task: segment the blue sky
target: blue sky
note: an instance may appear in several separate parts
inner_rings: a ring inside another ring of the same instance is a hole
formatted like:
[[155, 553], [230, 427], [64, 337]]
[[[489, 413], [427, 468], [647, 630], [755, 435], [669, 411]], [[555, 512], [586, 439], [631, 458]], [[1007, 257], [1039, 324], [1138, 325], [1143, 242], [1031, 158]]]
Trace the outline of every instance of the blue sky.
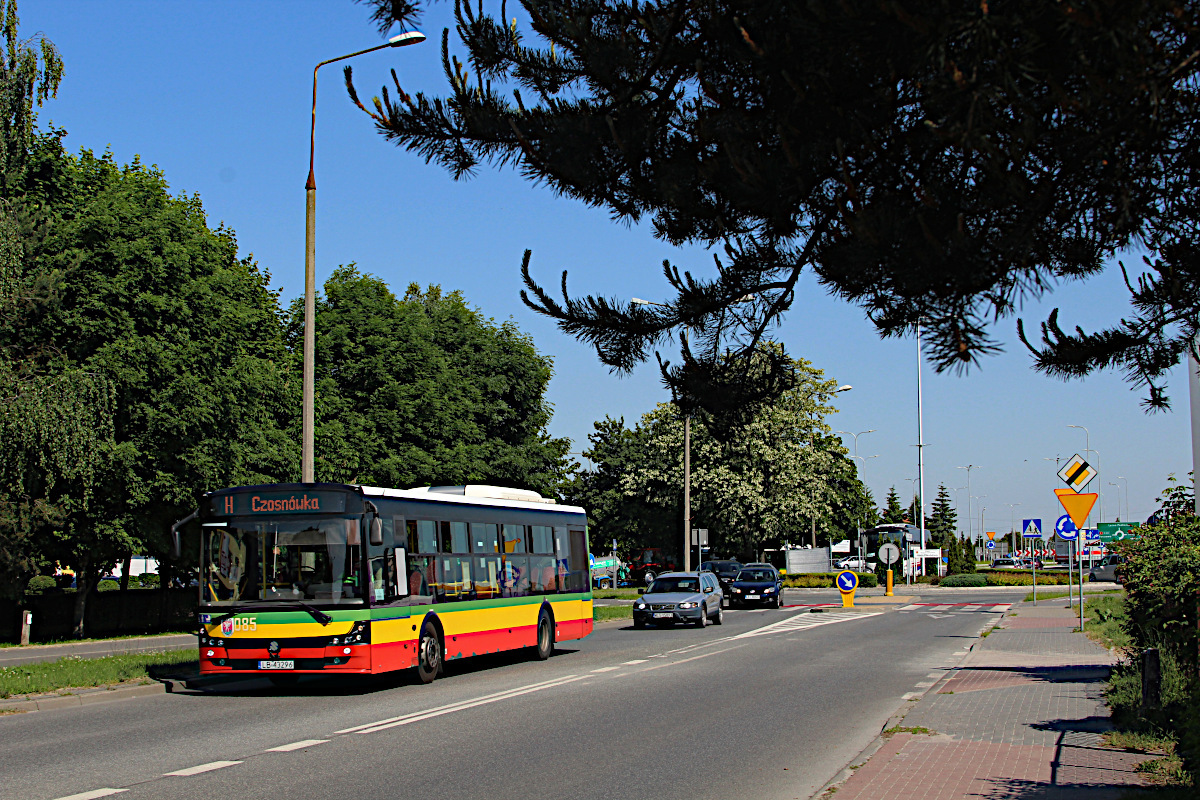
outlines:
[[[347, 0], [252, 2], [129, 0], [24, 0], [19, 7], [24, 35], [41, 32], [56, 43], [65, 61], [64, 85], [40, 116], [68, 130], [67, 148], [110, 149], [121, 163], [140, 158], [161, 167], [174, 192], [200, 194], [212, 225], [223, 222], [236, 230], [242, 253], [252, 253], [288, 301], [303, 293], [304, 209], [312, 70], [317, 62], [380, 43], [365, 8]], [[512, 172], [483, 169], [471, 180], [461, 181], [386, 142], [346, 97], [339, 65], [322, 68], [317, 110], [318, 282], [348, 261], [384, 279], [399, 293], [411, 282], [461, 290], [469, 301], [496, 319], [513, 318], [556, 363], [549, 398], [556, 410], [550, 431], [584, 449], [593, 421], [609, 415], [632, 421], [666, 397], [653, 362], [622, 378], [611, 374], [583, 347], [521, 304], [519, 266], [524, 249], [533, 250], [533, 274], [554, 287], [562, 270], [568, 269], [573, 292], [659, 300], [669, 296], [660, 266], [664, 258], [701, 274], [711, 269], [712, 256], [698, 249], [674, 249], [654, 239], [648, 229], [615, 223], [605, 214], [531, 185]], [[923, 370], [927, 499], [940, 483], [965, 488], [969, 463], [974, 529], [1004, 531], [1027, 516], [1051, 521], [1062, 513], [1051, 490], [1059, 485], [1052, 459], [1083, 451], [1086, 425], [1101, 473], [1088, 489], [1100, 488], [1106, 517], [1146, 518], [1171, 472], [1182, 478], [1191, 470], [1186, 375], [1181, 365], [1168, 383], [1175, 410], [1147, 416], [1138, 404], [1141, 396], [1111, 372], [1068, 384], [1035, 374], [1009, 320], [995, 328], [1007, 351], [964, 377]], [[858, 439], [866, 481], [879, 500], [893, 484], [905, 498], [917, 473], [916, 351], [913, 339], [879, 340], [860, 311], [825, 295], [810, 279], [776, 337], [851, 390], [837, 397], [833, 428], [852, 431], [877, 430]], [[453, 5], [439, 2], [424, 18], [425, 44], [369, 54], [352, 61], [360, 96], [371, 97], [396, 70], [406, 91], [443, 89], [439, 41]], [[1027, 305], [1021, 313], [1033, 326], [1058, 304], [1064, 325], [1096, 326], [1113, 321], [1129, 303], [1118, 270], [1085, 284], [1066, 286], [1044, 303]], [[956, 492], [965, 516], [968, 491]]]

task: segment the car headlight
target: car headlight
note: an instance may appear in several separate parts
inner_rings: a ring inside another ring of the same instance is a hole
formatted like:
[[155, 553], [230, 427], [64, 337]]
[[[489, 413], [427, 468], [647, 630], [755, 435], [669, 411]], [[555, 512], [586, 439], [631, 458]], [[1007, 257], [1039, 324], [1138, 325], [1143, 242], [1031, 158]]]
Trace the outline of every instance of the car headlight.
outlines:
[[742, 589], [735, 587], [731, 590], [735, 593], [742, 593]]
[[637, 609], [642, 610], [646, 608], [646, 603], [641, 601], [639, 601], [633, 606]]
[[768, 587], [764, 589], [764, 593], [771, 593], [775, 591], [775, 587]]
[[679, 604], [678, 609], [689, 609], [696, 608], [698, 604], [695, 602], [684, 602]]

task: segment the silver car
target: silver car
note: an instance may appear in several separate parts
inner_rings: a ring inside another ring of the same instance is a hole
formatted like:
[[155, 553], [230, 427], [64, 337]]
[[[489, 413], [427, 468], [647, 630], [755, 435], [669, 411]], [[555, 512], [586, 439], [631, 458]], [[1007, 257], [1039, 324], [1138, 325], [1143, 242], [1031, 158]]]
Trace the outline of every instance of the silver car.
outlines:
[[1124, 561], [1124, 557], [1114, 554], [1106, 555], [1103, 560], [1091, 569], [1089, 576], [1089, 581], [1113, 581], [1121, 584], [1121, 577], [1119, 571], [1119, 567]]
[[669, 626], [681, 621], [704, 628], [710, 621], [718, 625], [723, 623], [722, 594], [718, 579], [713, 573], [674, 572], [660, 575], [650, 584], [645, 593], [635, 601], [632, 614], [635, 628], [643, 628], [648, 624]]

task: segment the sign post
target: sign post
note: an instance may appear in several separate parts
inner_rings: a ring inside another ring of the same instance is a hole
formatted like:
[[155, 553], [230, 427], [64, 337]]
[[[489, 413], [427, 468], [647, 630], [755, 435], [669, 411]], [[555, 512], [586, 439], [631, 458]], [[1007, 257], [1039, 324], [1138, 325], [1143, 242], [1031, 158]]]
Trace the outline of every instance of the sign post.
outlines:
[[900, 550], [898, 546], [893, 543], [889, 542], [881, 545], [877, 553], [878, 558], [888, 565], [886, 577], [886, 596], [890, 597], [893, 596], [893, 572], [890, 565], [896, 562], [900, 557]]
[[[1083, 527], [1091, 510], [1099, 496], [1095, 493], [1081, 494], [1069, 489], [1054, 489], [1055, 493], [1068, 515], [1071, 521], [1077, 529]], [[1082, 566], [1082, 560], [1079, 566], [1079, 589], [1079, 630], [1083, 630], [1084, 603], [1083, 594]], [[1081, 552], [1083, 547], [1078, 547], [1076, 552]], [[1080, 545], [1085, 544], [1081, 540]]]
[[[1068, 552], [1068, 609], [1071, 605], [1074, 588], [1073, 582], [1074, 578], [1073, 565], [1076, 547], [1075, 541], [1078, 536], [1078, 530], [1068, 515], [1064, 514], [1055, 522], [1055, 530], [1059, 537], [1067, 542]], [[1082, 597], [1082, 589], [1079, 596]]]
[[[1041, 519], [1023, 519], [1022, 536], [1023, 540], [1032, 542], [1042, 540], [1042, 535], [1041, 531], [1042, 523]], [[1038, 556], [1034, 555], [1031, 562], [1033, 571], [1033, 603], [1035, 607], [1037, 603], [1037, 593], [1036, 572]]]
[[858, 576], [853, 572], [845, 569], [836, 576], [836, 583], [842, 598], [843, 608], [853, 608], [855, 592], [858, 585]]

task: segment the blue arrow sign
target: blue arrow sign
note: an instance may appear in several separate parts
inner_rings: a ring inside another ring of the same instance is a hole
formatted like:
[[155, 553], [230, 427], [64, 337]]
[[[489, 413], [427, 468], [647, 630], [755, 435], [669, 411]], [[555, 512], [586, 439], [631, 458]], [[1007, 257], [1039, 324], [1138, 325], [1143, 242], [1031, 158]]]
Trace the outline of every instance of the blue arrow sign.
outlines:
[[1059, 537], [1067, 541], [1072, 541], [1076, 539], [1078, 535], [1078, 529], [1068, 515], [1065, 514], [1056, 520], [1055, 529]]
[[1086, 541], [1099, 541], [1101, 535], [1099, 529], [1084, 529], [1084, 533], [1086, 534]]
[[839, 591], [846, 592], [854, 591], [857, 587], [858, 583], [858, 577], [853, 571], [843, 571], [838, 574], [836, 580]]
[[1041, 539], [1042, 535], [1041, 531], [1042, 525], [1041, 519], [1024, 519], [1023, 522], [1022, 534], [1023, 538], [1032, 539]]

